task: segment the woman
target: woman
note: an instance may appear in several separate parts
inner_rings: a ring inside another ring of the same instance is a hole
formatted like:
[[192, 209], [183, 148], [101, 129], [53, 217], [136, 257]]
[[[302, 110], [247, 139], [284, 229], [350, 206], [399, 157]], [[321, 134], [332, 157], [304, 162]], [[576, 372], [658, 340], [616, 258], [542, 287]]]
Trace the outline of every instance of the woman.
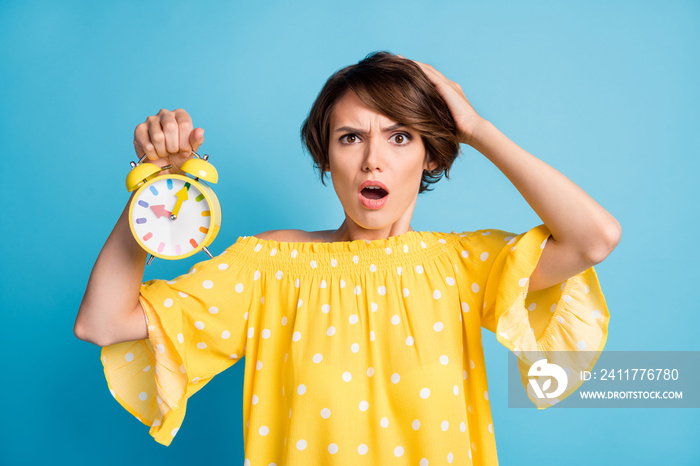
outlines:
[[[183, 420], [187, 399], [214, 376], [246, 355], [244, 402], [246, 464], [436, 464], [497, 464], [480, 331], [482, 326], [494, 332], [501, 343], [518, 354], [528, 351], [602, 350], [607, 334], [608, 312], [592, 265], [601, 262], [619, 242], [620, 226], [612, 216], [566, 177], [517, 146], [474, 111], [460, 87], [429, 66], [381, 51], [333, 75], [321, 91], [303, 127], [302, 136], [323, 178], [328, 171], [345, 212], [345, 222], [334, 231], [277, 230], [239, 239], [220, 256], [196, 265], [189, 273], [170, 281], [155, 280], [140, 286], [146, 254], [134, 243], [123, 213], [96, 262], [75, 325], [76, 336], [104, 347], [102, 357], [112, 395], [147, 426], [157, 441], [169, 445]], [[469, 144], [489, 159], [507, 176], [545, 223], [519, 236], [494, 229], [459, 233], [415, 232], [410, 223], [418, 194], [449, 171], [460, 143]], [[136, 127], [134, 143], [137, 153], [161, 165], [180, 166], [203, 141], [203, 135], [184, 110], [162, 111]]]

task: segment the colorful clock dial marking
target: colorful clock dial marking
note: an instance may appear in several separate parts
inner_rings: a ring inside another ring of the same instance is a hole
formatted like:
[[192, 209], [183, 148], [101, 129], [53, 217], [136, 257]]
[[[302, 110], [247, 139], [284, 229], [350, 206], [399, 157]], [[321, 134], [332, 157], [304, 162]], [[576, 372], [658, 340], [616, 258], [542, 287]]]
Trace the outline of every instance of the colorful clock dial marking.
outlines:
[[139, 200], [138, 203], [141, 207], [148, 208], [149, 206], [150, 205], [146, 202], [142, 200]]
[[181, 253], [181, 247], [178, 243], [177, 245], [176, 243], [175, 248], [176, 255], [180, 255]]
[[172, 190], [173, 188], [173, 184], [172, 179], [167, 179], [167, 188], [168, 190]]
[[138, 224], [143, 224], [147, 222], [147, 219], [145, 218], [138, 218], [134, 221]]
[[153, 234], [152, 232], [148, 232], [143, 236], [143, 240], [146, 241], [148, 241], [152, 236], [153, 238]]
[[204, 195], [205, 194], [199, 194], [195, 199], [196, 202], [200, 202], [201, 201], [205, 198]]
[[158, 194], [158, 190], [154, 187], [156, 186], [151, 186], [149, 187], [150, 191], [154, 194], [153, 195], [157, 196]]
[[190, 239], [189, 242], [192, 246], [194, 248], [195, 248], [199, 245], [198, 244], [194, 239]]
[[158, 251], [159, 253], [163, 252], [165, 245], [165, 243], [163, 242], [161, 242], [158, 247]]
[[203, 227], [199, 227], [199, 231], [205, 234], [207, 234], [209, 230], [207, 229], [209, 228]]
[[205, 217], [207, 217], [211, 215], [211, 212], [208, 210], [201, 212], [201, 215]]

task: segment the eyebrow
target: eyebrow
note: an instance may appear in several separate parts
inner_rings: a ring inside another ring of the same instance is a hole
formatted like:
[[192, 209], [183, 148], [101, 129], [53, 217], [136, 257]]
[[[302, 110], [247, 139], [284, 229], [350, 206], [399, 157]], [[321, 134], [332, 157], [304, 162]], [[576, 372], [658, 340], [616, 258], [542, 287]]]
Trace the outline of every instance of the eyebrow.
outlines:
[[[342, 127], [338, 128], [334, 132], [344, 132], [362, 134], [366, 134], [367, 131], [360, 129], [354, 128], [347, 126]], [[401, 123], [397, 123], [395, 124], [381, 129], [382, 132], [388, 132], [393, 131], [397, 129], [406, 127], [407, 126]]]

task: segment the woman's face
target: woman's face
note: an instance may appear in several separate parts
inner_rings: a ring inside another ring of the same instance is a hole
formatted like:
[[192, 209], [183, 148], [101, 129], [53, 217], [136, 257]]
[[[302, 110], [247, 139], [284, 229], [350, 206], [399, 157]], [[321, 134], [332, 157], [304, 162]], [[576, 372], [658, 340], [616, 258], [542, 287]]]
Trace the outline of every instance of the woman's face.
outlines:
[[[335, 191], [345, 210], [347, 226], [358, 232], [365, 230], [374, 230], [370, 236], [385, 237], [410, 231], [410, 222], [417, 198], [423, 170], [434, 168], [435, 164], [428, 164], [424, 145], [418, 132], [396, 122], [366, 106], [354, 92], [349, 91], [335, 104], [330, 123], [329, 167]], [[367, 184], [380, 185], [379, 189], [368, 188]]]

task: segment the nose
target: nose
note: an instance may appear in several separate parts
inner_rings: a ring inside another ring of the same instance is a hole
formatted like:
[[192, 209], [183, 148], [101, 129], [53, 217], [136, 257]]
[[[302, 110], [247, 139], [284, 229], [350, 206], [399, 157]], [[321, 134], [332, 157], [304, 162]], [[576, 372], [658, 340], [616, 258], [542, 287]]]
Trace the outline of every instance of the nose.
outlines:
[[363, 162], [363, 166], [362, 170], [366, 172], [370, 172], [374, 170], [382, 171], [384, 163], [382, 157], [379, 138], [370, 138], [368, 143], [365, 146], [365, 156]]

